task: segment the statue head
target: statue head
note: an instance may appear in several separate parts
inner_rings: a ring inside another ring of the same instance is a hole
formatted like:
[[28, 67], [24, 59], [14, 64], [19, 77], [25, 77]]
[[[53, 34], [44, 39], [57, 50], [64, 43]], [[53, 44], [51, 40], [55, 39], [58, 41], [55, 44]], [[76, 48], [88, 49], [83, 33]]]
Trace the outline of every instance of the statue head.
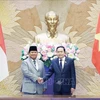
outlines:
[[50, 36], [52, 39], [55, 35], [57, 31], [57, 27], [59, 20], [59, 16], [53, 11], [49, 11], [51, 12], [47, 12], [45, 18], [46, 23], [48, 28], [48, 31], [50, 32]]

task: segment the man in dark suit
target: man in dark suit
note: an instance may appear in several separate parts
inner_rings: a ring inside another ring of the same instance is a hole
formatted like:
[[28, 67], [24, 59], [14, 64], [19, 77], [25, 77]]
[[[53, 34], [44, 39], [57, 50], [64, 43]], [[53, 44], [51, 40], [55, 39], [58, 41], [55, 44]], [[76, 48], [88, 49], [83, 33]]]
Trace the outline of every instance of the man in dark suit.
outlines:
[[58, 46], [56, 50], [58, 58], [57, 58], [53, 60], [52, 59], [51, 65], [48, 72], [45, 77], [40, 79], [39, 81], [38, 79], [38, 83], [42, 83], [49, 79], [52, 75], [53, 73], [54, 75], [54, 84], [53, 88], [54, 92], [54, 95], [72, 95], [72, 94], [74, 91], [76, 87], [76, 76], [75, 72], [74, 59], [72, 59], [68, 57], [65, 56], [65, 54], [66, 52], [64, 47], [62, 46]]

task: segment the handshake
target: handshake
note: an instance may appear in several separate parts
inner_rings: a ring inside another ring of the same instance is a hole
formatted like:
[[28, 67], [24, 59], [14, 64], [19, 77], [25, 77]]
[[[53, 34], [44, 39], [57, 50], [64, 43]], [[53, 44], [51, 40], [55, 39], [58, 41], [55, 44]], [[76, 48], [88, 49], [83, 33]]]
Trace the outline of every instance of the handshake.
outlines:
[[44, 78], [38, 77], [37, 81], [40, 85], [41, 84], [44, 82], [43, 79]]

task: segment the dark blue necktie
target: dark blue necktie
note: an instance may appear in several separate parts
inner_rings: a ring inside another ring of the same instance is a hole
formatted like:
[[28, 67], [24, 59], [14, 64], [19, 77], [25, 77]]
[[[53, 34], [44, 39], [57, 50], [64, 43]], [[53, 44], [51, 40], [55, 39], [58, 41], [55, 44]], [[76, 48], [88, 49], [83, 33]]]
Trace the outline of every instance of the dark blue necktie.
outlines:
[[62, 59], [60, 59], [60, 61], [59, 65], [62, 70]]

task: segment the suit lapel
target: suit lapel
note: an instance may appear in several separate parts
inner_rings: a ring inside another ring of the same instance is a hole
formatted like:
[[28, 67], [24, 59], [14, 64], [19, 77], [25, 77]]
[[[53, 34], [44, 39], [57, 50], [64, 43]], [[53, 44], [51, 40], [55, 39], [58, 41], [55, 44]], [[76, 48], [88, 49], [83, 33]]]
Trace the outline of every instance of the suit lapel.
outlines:
[[38, 59], [37, 61], [38, 67], [38, 72], [41, 68], [41, 63]]
[[61, 72], [61, 69], [59, 65], [59, 58], [57, 58], [56, 61], [57, 67], [60, 72]]
[[62, 72], [65, 71], [66, 68], [68, 63], [68, 57], [65, 57], [64, 68], [63, 67]]
[[37, 71], [37, 70], [33, 62], [32, 61], [32, 60], [29, 56], [29, 61], [34, 69]]

